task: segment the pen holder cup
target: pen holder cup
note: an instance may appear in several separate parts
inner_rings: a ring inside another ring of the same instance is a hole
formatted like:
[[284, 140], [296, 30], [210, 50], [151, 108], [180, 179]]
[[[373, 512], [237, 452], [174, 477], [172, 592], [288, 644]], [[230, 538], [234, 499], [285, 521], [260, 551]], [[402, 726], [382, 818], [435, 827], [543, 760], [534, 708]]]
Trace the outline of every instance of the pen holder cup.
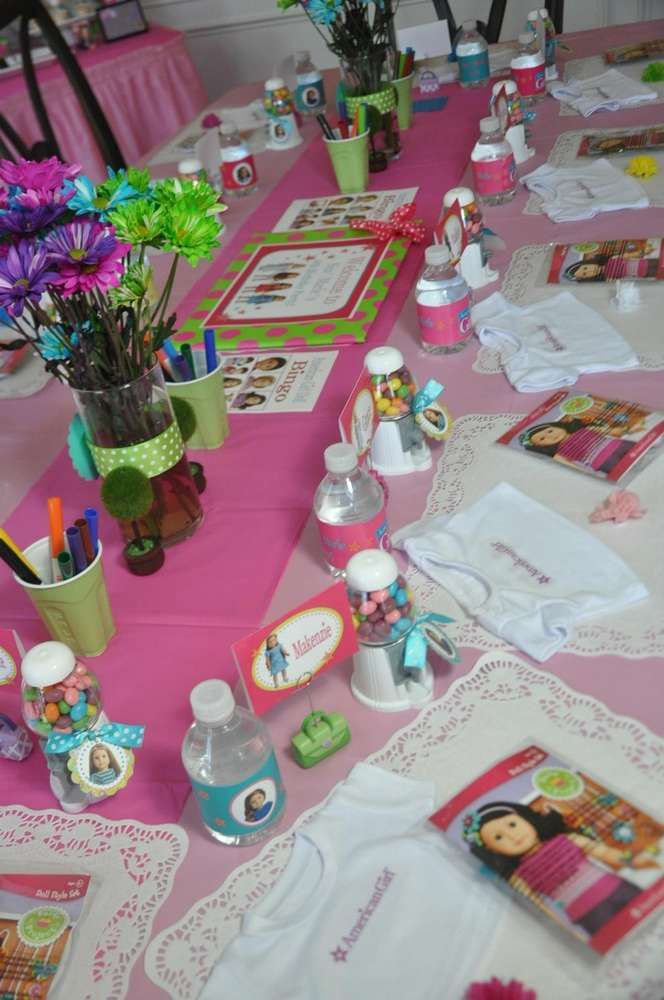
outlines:
[[398, 127], [400, 131], [409, 129], [412, 123], [413, 105], [412, 93], [414, 73], [409, 74], [411, 75], [392, 81], [392, 84], [396, 92], [397, 98], [397, 117]]
[[[55, 584], [31, 584], [23, 581], [14, 574], [15, 580], [26, 592], [40, 616], [51, 638], [69, 645], [75, 655], [91, 657], [102, 654], [116, 631], [116, 627], [110, 606], [103, 569], [102, 546], [99, 542], [97, 555], [91, 564], [76, 576]], [[51, 580], [50, 539], [46, 537], [37, 541], [24, 550], [26, 557], [43, 580]]]
[[213, 372], [207, 373], [204, 350], [192, 351], [196, 378], [187, 382], [167, 383], [167, 391], [170, 396], [186, 400], [193, 408], [196, 418], [196, 427], [193, 434], [186, 442], [187, 448], [212, 450], [221, 447], [229, 433], [229, 428], [224, 391], [223, 358], [221, 354], [217, 354], [217, 367]]
[[368, 186], [369, 172], [369, 130], [354, 138], [334, 140], [323, 138], [333, 167], [340, 194], [352, 194], [365, 192]]

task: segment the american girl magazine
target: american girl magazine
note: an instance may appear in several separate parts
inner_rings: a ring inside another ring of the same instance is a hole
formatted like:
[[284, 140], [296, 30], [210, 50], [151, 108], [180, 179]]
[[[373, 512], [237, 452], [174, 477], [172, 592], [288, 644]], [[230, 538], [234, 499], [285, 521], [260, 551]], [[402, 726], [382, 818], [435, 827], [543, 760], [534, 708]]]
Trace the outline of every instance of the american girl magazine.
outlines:
[[639, 462], [641, 467], [658, 454], [657, 447], [664, 441], [664, 412], [652, 410], [643, 404], [597, 396], [593, 393], [570, 390], [559, 390], [501, 436], [496, 442], [527, 453], [545, 458], [611, 482], [621, 482]]
[[596, 952], [603, 955], [664, 904], [664, 825], [574, 766], [533, 744], [494, 765], [429, 818], [461, 849], [483, 865], [487, 874], [505, 881], [515, 893]]

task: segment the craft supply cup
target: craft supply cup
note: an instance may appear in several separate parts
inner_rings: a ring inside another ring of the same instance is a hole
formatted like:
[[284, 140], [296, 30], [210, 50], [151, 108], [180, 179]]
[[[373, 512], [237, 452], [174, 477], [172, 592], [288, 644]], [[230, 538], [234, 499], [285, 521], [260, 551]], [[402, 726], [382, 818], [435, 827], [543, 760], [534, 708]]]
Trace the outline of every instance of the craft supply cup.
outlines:
[[167, 383], [167, 390], [170, 396], [185, 399], [193, 408], [196, 418], [196, 429], [186, 443], [187, 448], [212, 450], [220, 447], [229, 434], [229, 428], [224, 391], [223, 359], [221, 354], [217, 354], [217, 368], [209, 374], [206, 369], [205, 351], [195, 349], [192, 353], [196, 378], [187, 382]]
[[[76, 576], [55, 584], [44, 583], [40, 585], [24, 582], [14, 574], [15, 581], [25, 590], [44, 623], [51, 638], [69, 646], [76, 655], [89, 657], [99, 655], [104, 652], [116, 629], [109, 601], [103, 569], [102, 556], [102, 546], [99, 542], [97, 555], [91, 564]], [[42, 580], [49, 581], [51, 576], [50, 539], [46, 537], [37, 541], [24, 550], [27, 558], [35, 568]]]
[[335, 140], [324, 138], [332, 164], [340, 193], [345, 194], [361, 193], [367, 191], [369, 172], [369, 129], [360, 135], [352, 138]]
[[397, 118], [399, 130], [405, 130], [410, 128], [412, 123], [412, 93], [414, 74], [412, 72], [409, 76], [394, 80], [392, 82], [397, 94]]

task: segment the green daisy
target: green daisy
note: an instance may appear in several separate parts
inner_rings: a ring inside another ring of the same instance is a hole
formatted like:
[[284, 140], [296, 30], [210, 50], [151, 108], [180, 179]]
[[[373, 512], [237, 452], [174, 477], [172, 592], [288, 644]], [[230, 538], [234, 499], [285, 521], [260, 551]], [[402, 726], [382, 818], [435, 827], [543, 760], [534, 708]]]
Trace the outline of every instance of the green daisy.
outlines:
[[163, 249], [185, 257], [191, 266], [196, 266], [201, 259], [210, 259], [213, 250], [220, 246], [220, 237], [223, 227], [216, 219], [192, 209], [186, 204], [178, 203], [167, 212], [164, 228]]
[[134, 246], [143, 244], [155, 247], [161, 246], [164, 228], [164, 209], [147, 198], [140, 198], [125, 203], [108, 212], [109, 219], [115, 228], [116, 238], [128, 242]]
[[133, 306], [153, 290], [152, 277], [152, 268], [146, 264], [133, 263], [127, 268], [118, 287], [109, 289], [107, 295], [112, 305], [116, 308], [123, 306]]
[[186, 203], [188, 210], [201, 215], [213, 216], [225, 211], [227, 207], [219, 201], [219, 196], [212, 186], [205, 182], [176, 178], [167, 178], [156, 183], [153, 190], [153, 198], [158, 205], [169, 207]]

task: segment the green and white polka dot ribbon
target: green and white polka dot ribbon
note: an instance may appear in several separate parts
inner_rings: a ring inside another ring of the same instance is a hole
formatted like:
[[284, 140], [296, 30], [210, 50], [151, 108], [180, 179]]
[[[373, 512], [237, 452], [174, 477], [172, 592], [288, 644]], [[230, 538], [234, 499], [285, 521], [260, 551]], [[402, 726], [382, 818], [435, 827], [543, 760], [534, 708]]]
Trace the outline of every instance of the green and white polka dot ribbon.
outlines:
[[379, 91], [369, 95], [359, 96], [346, 96], [345, 101], [349, 112], [352, 116], [359, 105], [365, 103], [375, 108], [382, 113], [386, 113], [394, 110], [397, 106], [396, 92], [394, 86], [390, 85]]
[[105, 477], [116, 468], [123, 466], [130, 466], [138, 469], [148, 477], [153, 478], [170, 469], [179, 461], [184, 452], [184, 443], [177, 423], [173, 422], [166, 430], [150, 440], [126, 447], [99, 447], [88, 440], [87, 442], [100, 475]]

